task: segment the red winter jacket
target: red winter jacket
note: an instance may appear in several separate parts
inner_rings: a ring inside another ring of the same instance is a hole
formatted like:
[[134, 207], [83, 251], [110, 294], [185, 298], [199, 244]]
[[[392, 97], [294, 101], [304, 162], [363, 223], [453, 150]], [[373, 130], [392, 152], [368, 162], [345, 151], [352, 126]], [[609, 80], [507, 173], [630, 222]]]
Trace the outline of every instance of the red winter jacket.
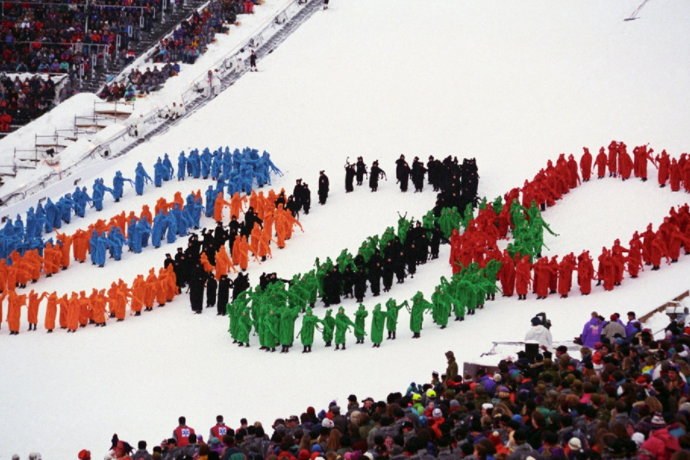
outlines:
[[678, 440], [669, 433], [668, 429], [664, 428], [659, 430], [653, 431], [650, 435], [649, 439], [642, 444], [641, 449], [648, 451], [654, 455], [655, 460], [670, 460], [672, 456], [675, 452], [680, 450], [680, 446]]

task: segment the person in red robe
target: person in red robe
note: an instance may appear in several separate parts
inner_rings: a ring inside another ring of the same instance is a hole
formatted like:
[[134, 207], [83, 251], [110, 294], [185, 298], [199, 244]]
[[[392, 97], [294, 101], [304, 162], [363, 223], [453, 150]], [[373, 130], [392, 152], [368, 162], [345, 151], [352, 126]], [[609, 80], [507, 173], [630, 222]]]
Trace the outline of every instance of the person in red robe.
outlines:
[[580, 160], [580, 166], [582, 178], [582, 182], [586, 182], [590, 180], [592, 169], [592, 164], [593, 158], [587, 147], [583, 147], [584, 152]]
[[529, 261], [529, 256], [523, 256], [517, 264], [516, 269], [516, 282], [515, 289], [518, 295], [518, 300], [525, 300], [530, 286], [532, 281], [531, 272], [531, 267]]
[[669, 179], [670, 160], [669, 156], [665, 150], [663, 150], [660, 155], [657, 155], [656, 159], [658, 166], [658, 178], [659, 186], [663, 188], [666, 186], [666, 183]]
[[653, 267], [652, 270], [654, 271], [659, 270], [662, 257], [664, 257], [667, 259], [667, 263], [670, 263], [670, 260], [668, 256], [668, 249], [661, 234], [661, 232], [657, 232], [656, 237], [652, 240], [651, 245], [650, 256], [650, 260]]
[[669, 170], [669, 176], [671, 191], [676, 192], [680, 190], [681, 181], [682, 173], [680, 166], [675, 158], [673, 158], [670, 165]]
[[643, 266], [642, 259], [642, 243], [639, 235], [636, 231], [629, 243], [629, 250], [627, 260], [628, 272], [631, 278], [637, 278], [640, 270]]
[[647, 181], [647, 160], [650, 160], [656, 166], [654, 158], [652, 157], [653, 149], [647, 150], [647, 145], [643, 146], [638, 146], [633, 150], [634, 160], [634, 169], [635, 177], [638, 177], [642, 179], [642, 181]]
[[594, 277], [594, 272], [591, 255], [589, 255], [589, 251], [583, 251], [578, 257], [577, 273], [578, 285], [582, 295], [588, 295], [591, 293], [592, 281]]
[[537, 295], [538, 300], [544, 299], [549, 295], [550, 280], [552, 269], [547, 258], [540, 258], [533, 266], [534, 274], [534, 290]]
[[622, 144], [623, 147], [620, 149], [618, 157], [618, 171], [623, 181], [627, 180], [631, 177], [633, 168], [633, 162], [630, 156]]
[[597, 260], [599, 261], [598, 276], [599, 280], [598, 285], [603, 282], [604, 290], [609, 291], [613, 290], [615, 285], [615, 277], [614, 264], [611, 257], [610, 251], [606, 247], [602, 247], [602, 253]]
[[510, 255], [507, 250], [504, 250], [501, 260], [501, 267], [498, 274], [501, 284], [502, 293], [503, 297], [512, 297], [515, 289], [516, 275], [516, 271], [515, 262]]
[[571, 153], [568, 158], [567, 165], [569, 173], [569, 181], [568, 185], [570, 189], [575, 188], [582, 183], [580, 177], [578, 170], [578, 164]]
[[594, 164], [597, 168], [597, 175], [598, 179], [604, 178], [606, 174], [606, 170], [608, 163], [607, 155], [606, 155], [604, 147], [601, 147], [598, 155], [597, 156]]
[[618, 144], [616, 141], [612, 141], [608, 148], [608, 159], [609, 177], [617, 177], [617, 169], [618, 159], [617, 157], [621, 149], [626, 144], [622, 143]]
[[572, 286], [572, 274], [576, 267], [576, 263], [574, 254], [570, 253], [563, 258], [558, 267], [558, 293], [561, 298], [567, 298]]

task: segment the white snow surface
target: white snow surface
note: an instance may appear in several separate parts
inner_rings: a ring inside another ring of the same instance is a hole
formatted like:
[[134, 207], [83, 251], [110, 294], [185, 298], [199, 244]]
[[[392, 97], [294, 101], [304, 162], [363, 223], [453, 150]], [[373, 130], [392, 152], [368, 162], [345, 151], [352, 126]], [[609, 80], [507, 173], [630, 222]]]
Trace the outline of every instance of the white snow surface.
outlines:
[[[646, 144], [678, 156], [690, 146], [690, 62], [688, 49], [690, 2], [648, 2], [637, 21], [624, 22], [640, 0], [606, 1], [436, 2], [422, 6], [415, 0], [332, 1], [329, 11], [319, 11], [259, 65], [260, 72], [246, 76], [180, 125], [119, 159], [91, 169], [108, 184], [117, 169], [129, 178], [140, 160], [152, 175], [155, 159], [167, 152], [175, 161], [180, 150], [247, 146], [267, 151], [286, 177], [274, 179], [274, 187], [290, 191], [298, 177], [310, 184], [315, 205], [285, 249], [274, 249], [274, 259], [249, 266], [253, 284], [264, 270], [285, 278], [310, 269], [315, 257], [337, 256], [344, 247], [354, 252], [366, 237], [396, 224], [398, 211], [418, 218], [433, 205], [434, 195], [428, 186], [423, 194], [399, 193], [394, 182], [394, 160], [400, 155], [477, 157], [481, 194], [492, 198], [522, 184], [561, 152], [580, 155], [584, 145], [594, 152], [614, 139], [632, 146]], [[428, 382], [432, 370], [445, 370], [444, 352], [453, 349], [459, 362], [475, 359], [495, 341], [522, 341], [532, 315], [544, 310], [552, 321], [555, 342], [577, 336], [593, 309], [606, 316], [631, 310], [644, 314], [689, 288], [690, 258], [682, 257], [680, 262], [642, 275], [607, 294], [599, 286], [586, 298], [575, 291], [567, 300], [552, 296], [542, 301], [497, 298], [474, 316], [441, 331], [427, 318], [421, 340], [410, 340], [407, 312], [402, 311], [398, 339], [375, 350], [350, 340], [347, 351], [335, 353], [317, 340], [312, 354], [302, 355], [298, 343], [289, 355], [260, 353], [255, 336], [250, 350], [232, 346], [225, 320], [212, 314], [192, 315], [185, 295], [160, 309], [97, 329], [91, 326], [69, 335], [60, 330], [48, 336], [43, 329], [10, 337], [5, 324], [1, 331], [0, 457], [39, 451], [46, 458], [72, 459], [84, 447], [97, 458], [107, 451], [113, 432], [134, 445], [143, 438], [151, 447], [170, 435], [180, 414], [205, 438], [218, 413], [234, 428], [242, 416], [270, 427], [275, 418], [303, 412], [308, 405], [323, 409], [333, 398], [344, 403], [349, 394], [383, 400], [390, 391], [403, 391], [411, 381]], [[687, 202], [687, 195], [634, 180], [623, 183], [609, 178], [584, 184], [543, 215], [560, 237], [547, 237], [548, 256], [589, 248], [595, 256], [618, 237], [626, 245], [633, 231], [660, 222], [671, 206]], [[83, 263], [33, 286], [41, 290], [67, 292], [106, 286], [119, 277], [129, 283], [137, 274], [162, 265], [165, 253], [185, 244], [183, 240], [158, 250], [149, 248], [139, 255], [126, 253], [120, 263], [109, 260], [102, 270]], [[159, 191], [149, 185], [141, 198], [128, 186], [121, 204], [106, 200], [104, 212], [73, 220], [70, 231], [122, 211], [137, 210], [163, 196], [171, 200], [175, 191], [205, 190], [210, 181], [169, 182]], [[390, 177], [373, 195], [365, 186], [345, 195], [342, 164], [361, 155], [370, 163], [377, 158]], [[447, 245], [438, 260], [420, 267], [415, 278], [394, 286], [390, 294], [401, 302], [420, 290], [429, 295], [441, 276], [450, 274]], [[331, 176], [331, 195], [326, 206], [319, 206], [315, 195], [319, 169]], [[368, 310], [387, 297], [365, 299]], [[351, 300], [342, 303], [350, 313], [357, 306]]]

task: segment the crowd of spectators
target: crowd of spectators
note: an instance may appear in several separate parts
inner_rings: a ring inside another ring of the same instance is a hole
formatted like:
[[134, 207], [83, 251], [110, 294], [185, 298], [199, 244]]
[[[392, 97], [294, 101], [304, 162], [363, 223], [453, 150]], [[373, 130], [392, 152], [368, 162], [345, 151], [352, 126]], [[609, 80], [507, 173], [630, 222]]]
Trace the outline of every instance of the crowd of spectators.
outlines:
[[501, 360], [495, 373], [480, 369], [475, 375], [460, 375], [453, 351], [446, 352], [447, 367], [444, 373], [433, 372], [427, 384], [410, 383], [405, 392], [392, 392], [382, 401], [350, 395], [344, 408], [333, 402], [321, 411], [309, 406], [302, 414], [275, 420], [269, 429], [259, 422], [249, 425], [244, 418], [235, 428], [226, 425], [220, 415], [206, 437], [192, 429], [181, 416], [172, 436], [148, 452], [146, 441], [139, 442], [138, 450], [114, 436], [110, 453], [113, 458], [181, 460], [464, 460], [629, 459], [652, 460], [684, 460], [690, 458], [690, 385], [690, 328], [674, 320], [666, 329], [665, 339], [655, 340], [647, 328], [624, 341], [612, 343], [605, 337], [592, 348], [582, 347], [581, 360], [569, 355], [566, 346], [528, 359], [523, 356], [514, 361]]
[[[87, 8], [85, 3], [50, 1], [25, 4], [15, 3], [5, 3], [3, 20], [0, 24], [0, 35], [3, 45], [1, 70], [19, 72], [88, 73], [92, 54], [98, 54], [100, 58], [113, 55], [120, 50], [128, 50], [130, 41], [139, 39], [140, 31], [150, 31], [156, 9], [160, 14], [160, 1], [129, 0], [123, 1], [93, 2]], [[119, 50], [115, 47], [119, 36]]]
[[238, 14], [252, 13], [254, 5], [256, 0], [243, 1], [239, 0], [216, 0], [211, 2], [201, 11], [196, 11], [188, 18], [182, 21], [175, 29], [171, 35], [160, 40], [155, 48], [151, 59], [154, 64], [164, 64], [160, 70], [154, 65], [152, 70], [149, 66], [143, 73], [138, 69], [131, 70], [126, 82], [116, 82], [106, 86], [99, 96], [111, 101], [120, 99], [131, 100], [137, 95], [147, 94], [160, 88], [167, 79], [178, 74], [180, 68], [179, 63], [194, 64], [200, 55], [206, 52], [209, 44], [213, 42], [217, 33], [226, 33], [231, 25], [236, 22]]
[[24, 76], [14, 75], [14, 79], [3, 72], [0, 76], [0, 133], [9, 133], [11, 125], [23, 125], [40, 116], [54, 107], [58, 100], [64, 100], [75, 92], [76, 88], [68, 81], [61, 85], [59, 94], [56, 89], [56, 81], [50, 75], [43, 77], [38, 75]]
[[2, 46], [0, 57], [0, 72], [9, 73], [58, 74], [66, 75], [69, 79], [63, 87], [63, 95], [55, 94], [53, 84], [34, 77], [23, 80], [20, 89], [14, 79], [9, 84], [3, 77], [0, 98], [0, 127], [5, 133], [11, 124], [22, 125], [39, 116], [81, 88], [82, 80], [92, 78], [92, 65], [107, 59], [120, 59], [124, 63], [134, 58], [130, 48], [131, 41], [139, 40], [141, 32], [151, 32], [153, 21], [160, 17], [162, 0], [107, 0], [88, 2], [46, 0], [32, 3], [4, 3], [0, 26], [0, 39]]

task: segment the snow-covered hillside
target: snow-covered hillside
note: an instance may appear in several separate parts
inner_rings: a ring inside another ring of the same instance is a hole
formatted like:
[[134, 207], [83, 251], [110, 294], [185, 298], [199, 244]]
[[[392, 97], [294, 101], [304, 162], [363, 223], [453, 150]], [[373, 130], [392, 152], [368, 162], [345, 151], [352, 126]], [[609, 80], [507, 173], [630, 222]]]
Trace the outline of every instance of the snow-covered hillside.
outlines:
[[[179, 126], [93, 172], [108, 183], [118, 169], [131, 178], [139, 160], [151, 171], [157, 157], [195, 148], [251, 147], [267, 151], [286, 175], [273, 183], [290, 191], [300, 177], [315, 191], [319, 169], [332, 179], [329, 202], [301, 219], [305, 232], [299, 232], [266, 263], [250, 265], [250, 278], [254, 283], [265, 270], [285, 278], [310, 269], [315, 257], [336, 257], [343, 247], [354, 251], [365, 238], [395, 224], [398, 212], [419, 217], [433, 205], [434, 196], [429, 187], [423, 194], [399, 193], [393, 179], [394, 160], [400, 155], [476, 157], [481, 178], [479, 193], [492, 198], [522, 184], [559, 153], [580, 155], [584, 145], [594, 152], [614, 139], [631, 146], [647, 144], [676, 156], [690, 149], [690, 62], [688, 48], [690, 4], [683, 2], [649, 2], [636, 21], [623, 22], [640, 0], [605, 1], [441, 2], [421, 4], [415, 0], [332, 1], [330, 10], [318, 12], [249, 74]], [[231, 345], [226, 320], [211, 314], [192, 315], [185, 295], [165, 307], [100, 328], [88, 327], [73, 334], [24, 331], [10, 338], [4, 324], [0, 333], [1, 389], [0, 456], [40, 451], [44, 458], [73, 458], [84, 447], [99, 456], [107, 450], [113, 432], [133, 444], [144, 438], [151, 447], [170, 435], [180, 414], [204, 436], [219, 413], [234, 427], [242, 416], [270, 425], [275, 418], [301, 413], [309, 404], [319, 408], [335, 397], [343, 402], [349, 393], [383, 399], [389, 391], [404, 389], [412, 381], [423, 381], [446, 364], [443, 353], [452, 348], [460, 361], [472, 359], [491, 348], [491, 341], [523, 339], [532, 315], [544, 310], [552, 320], [555, 341], [573, 338], [594, 309], [605, 315], [632, 310], [644, 313], [690, 287], [690, 257], [682, 257], [679, 263], [642, 274], [609, 294], [597, 287], [591, 296], [552, 297], [542, 301], [498, 298], [468, 320], [439, 331], [427, 318], [421, 340], [411, 340], [404, 310], [397, 341], [385, 341], [380, 350], [352, 343], [345, 352], [335, 353], [317, 340], [313, 353], [265, 354], [253, 343], [249, 350]], [[546, 239], [550, 256], [588, 248], [595, 254], [618, 237], [626, 243], [632, 232], [652, 222], [658, 225], [671, 206], [686, 202], [688, 195], [637, 181], [622, 183], [609, 178], [580, 187], [543, 215], [560, 237]], [[37, 289], [67, 292], [108, 285], [118, 278], [128, 281], [163, 262], [164, 254], [183, 244], [126, 255], [121, 262], [108, 261], [104, 270], [81, 264], [35, 285]], [[97, 219], [154, 204], [158, 197], [205, 188], [211, 183], [199, 180], [148, 188], [141, 198], [128, 187], [121, 203], [107, 201], [101, 216], [90, 210], [85, 219], [75, 219], [69, 229], [84, 227]], [[374, 195], [365, 186], [345, 195], [343, 164], [360, 155], [370, 164], [377, 158], [390, 177]], [[447, 246], [439, 259], [420, 268], [416, 276], [389, 292], [401, 302], [419, 290], [429, 294], [441, 276], [450, 274]], [[369, 310], [377, 303], [369, 296], [364, 302]], [[351, 312], [356, 306], [350, 299], [342, 304]]]

